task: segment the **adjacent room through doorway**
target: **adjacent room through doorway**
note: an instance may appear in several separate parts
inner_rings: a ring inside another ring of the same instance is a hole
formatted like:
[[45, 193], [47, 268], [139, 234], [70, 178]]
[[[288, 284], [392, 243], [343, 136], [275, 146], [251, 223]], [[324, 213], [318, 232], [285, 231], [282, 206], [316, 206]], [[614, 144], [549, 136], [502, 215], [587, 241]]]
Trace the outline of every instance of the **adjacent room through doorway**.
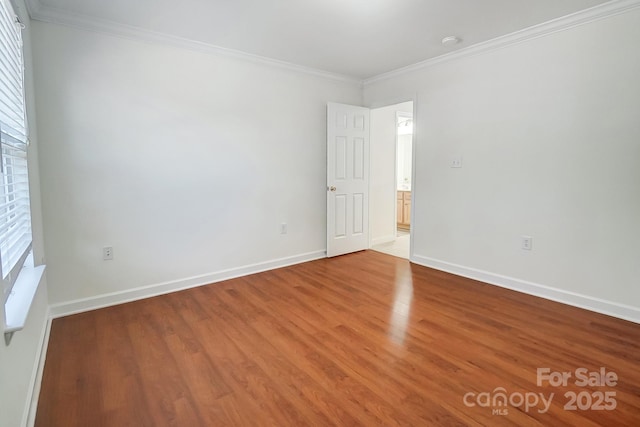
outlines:
[[399, 257], [409, 259], [410, 251], [413, 160], [413, 100], [371, 110], [371, 121], [370, 142], [371, 150], [370, 195], [371, 249]]

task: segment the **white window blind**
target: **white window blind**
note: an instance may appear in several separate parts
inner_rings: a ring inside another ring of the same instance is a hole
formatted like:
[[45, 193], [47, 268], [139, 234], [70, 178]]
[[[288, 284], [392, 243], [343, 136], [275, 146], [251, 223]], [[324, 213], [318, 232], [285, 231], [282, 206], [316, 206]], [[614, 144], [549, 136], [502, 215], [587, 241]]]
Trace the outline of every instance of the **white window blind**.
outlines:
[[5, 301], [31, 247], [31, 227], [27, 159], [27, 127], [25, 113], [24, 82], [24, 69], [21, 32], [22, 26], [18, 21], [9, 0], [0, 0], [0, 146], [0, 164], [2, 179], [0, 187], [0, 265]]

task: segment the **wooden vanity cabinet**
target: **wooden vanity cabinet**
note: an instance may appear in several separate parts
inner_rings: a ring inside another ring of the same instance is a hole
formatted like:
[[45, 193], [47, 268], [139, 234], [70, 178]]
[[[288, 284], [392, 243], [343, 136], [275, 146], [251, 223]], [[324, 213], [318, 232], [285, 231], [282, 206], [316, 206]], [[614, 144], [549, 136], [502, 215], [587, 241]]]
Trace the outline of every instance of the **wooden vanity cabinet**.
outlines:
[[397, 191], [397, 227], [403, 229], [410, 229], [411, 211], [411, 191]]

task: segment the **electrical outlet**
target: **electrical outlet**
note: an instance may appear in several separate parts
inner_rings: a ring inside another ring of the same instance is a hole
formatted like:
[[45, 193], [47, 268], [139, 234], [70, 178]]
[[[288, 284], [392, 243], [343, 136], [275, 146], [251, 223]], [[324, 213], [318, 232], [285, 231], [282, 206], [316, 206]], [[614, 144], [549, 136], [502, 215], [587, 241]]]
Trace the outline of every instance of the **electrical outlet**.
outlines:
[[287, 225], [286, 223], [282, 223], [280, 226], [280, 233], [283, 234], [287, 234]]
[[462, 158], [460, 157], [456, 157], [451, 160], [450, 165], [451, 168], [462, 168]]
[[532, 250], [532, 237], [530, 236], [522, 236], [522, 249], [525, 250]]
[[104, 247], [103, 250], [103, 260], [113, 260], [113, 248], [111, 247]]

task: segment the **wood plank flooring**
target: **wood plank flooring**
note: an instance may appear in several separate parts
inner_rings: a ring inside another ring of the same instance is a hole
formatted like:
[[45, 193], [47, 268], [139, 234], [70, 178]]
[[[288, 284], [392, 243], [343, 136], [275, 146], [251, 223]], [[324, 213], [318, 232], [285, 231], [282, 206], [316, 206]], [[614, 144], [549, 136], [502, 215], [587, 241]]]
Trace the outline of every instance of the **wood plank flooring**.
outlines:
[[[135, 302], [53, 320], [35, 426], [464, 426], [640, 426], [640, 325], [491, 286], [408, 263], [404, 260], [369, 250], [328, 260], [320, 260]], [[579, 367], [591, 372], [603, 368], [618, 375], [615, 385], [577, 386], [575, 372]], [[535, 383], [538, 367], [571, 374], [566, 386]], [[570, 400], [572, 391], [577, 396], [576, 411], [564, 408]], [[540, 399], [540, 394], [551, 402], [548, 411]], [[501, 406], [500, 391], [507, 396], [507, 404]]]

